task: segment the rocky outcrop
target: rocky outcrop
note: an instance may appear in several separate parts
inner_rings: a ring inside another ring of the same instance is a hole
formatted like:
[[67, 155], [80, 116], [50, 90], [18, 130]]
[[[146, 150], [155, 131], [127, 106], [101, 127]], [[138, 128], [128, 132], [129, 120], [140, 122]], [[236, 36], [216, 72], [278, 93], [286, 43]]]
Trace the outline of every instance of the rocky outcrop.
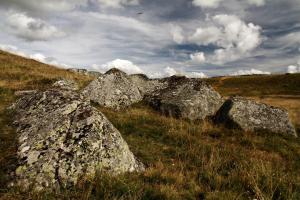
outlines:
[[130, 78], [133, 83], [137, 86], [142, 96], [151, 94], [152, 93], [155, 91], [160, 90], [167, 87], [168, 86], [168, 82], [162, 79], [149, 79], [146, 75], [142, 74], [132, 74], [134, 75], [130, 75]]
[[101, 73], [96, 71], [88, 71], [87, 74], [91, 76], [98, 77], [104, 74]]
[[132, 81], [127, 74], [117, 69], [111, 69], [103, 75], [99, 77], [93, 81], [84, 89], [82, 93], [88, 98], [92, 101], [97, 103], [102, 106], [112, 108], [118, 110], [129, 106], [142, 100], [143, 97], [138, 88]]
[[63, 80], [59, 80], [55, 82], [52, 86], [56, 88], [64, 89], [69, 90], [78, 90], [79, 88], [78, 84], [74, 81], [73, 80], [61, 79]]
[[276, 133], [282, 133], [297, 136], [295, 129], [291, 123], [289, 119], [288, 112], [283, 109], [270, 106], [265, 104], [259, 103], [240, 97], [232, 97], [225, 102], [218, 112], [216, 116], [216, 122], [221, 123], [225, 123], [227, 126], [232, 127], [239, 128], [245, 131], [266, 131]]
[[169, 84], [167, 88], [157, 91], [149, 95], [146, 95], [145, 100], [147, 103], [155, 109], [166, 115], [179, 118], [186, 118], [192, 120], [200, 119], [201, 120], [205, 119], [206, 117], [213, 116], [223, 103], [222, 97], [211, 87], [204, 82], [198, 79], [189, 79], [185, 77], [179, 77], [174, 76], [164, 80]]
[[89, 71], [86, 69], [70, 68], [69, 67], [68, 71], [81, 74], [83, 75], [87, 75], [91, 76], [98, 77], [102, 75], [102, 73], [95, 71]]
[[82, 69], [74, 68], [71, 68], [67, 69], [68, 71], [77, 73], [84, 74], [86, 75], [88, 71], [87, 69]]
[[119, 132], [107, 119], [103, 114], [93, 107], [79, 94], [72, 90], [60, 89], [52, 89], [44, 92], [36, 92], [30, 95], [27, 95], [17, 101], [11, 108], [14, 113], [14, 124], [17, 128], [18, 138], [18, 166], [15, 172], [16, 180], [14, 184], [21, 187], [25, 190], [31, 188], [35, 190], [64, 188], [75, 185], [80, 178], [92, 177], [99, 169], [113, 174], [117, 174], [125, 172], [140, 171], [144, 169], [143, 164], [138, 161], [129, 149], [128, 145], [122, 138]]

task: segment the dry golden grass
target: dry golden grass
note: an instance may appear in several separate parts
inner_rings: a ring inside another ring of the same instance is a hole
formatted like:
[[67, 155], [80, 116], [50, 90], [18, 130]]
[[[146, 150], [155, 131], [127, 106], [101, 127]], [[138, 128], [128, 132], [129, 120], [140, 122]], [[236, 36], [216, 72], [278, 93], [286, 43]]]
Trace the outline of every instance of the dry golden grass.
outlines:
[[67, 71], [67, 70], [44, 64], [38, 62], [30, 59], [28, 59], [11, 54], [1, 51], [0, 52], [0, 87], [13, 90], [41, 89], [46, 87], [54, 81], [62, 78], [74, 80], [79, 83], [80, 87], [84, 85], [93, 79], [91, 77]]
[[300, 95], [289, 95], [285, 96], [281, 95], [280, 96], [274, 95], [271, 96], [261, 97], [255, 97], [253, 98], [260, 102], [261, 102], [277, 107], [285, 108], [288, 111], [290, 119], [295, 126], [300, 127]]

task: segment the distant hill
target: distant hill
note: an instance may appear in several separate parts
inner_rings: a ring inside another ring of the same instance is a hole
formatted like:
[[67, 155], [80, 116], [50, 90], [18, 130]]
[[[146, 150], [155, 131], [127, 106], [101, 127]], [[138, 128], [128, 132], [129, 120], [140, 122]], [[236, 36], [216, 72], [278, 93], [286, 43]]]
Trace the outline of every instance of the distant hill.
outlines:
[[224, 96], [238, 95], [245, 96], [252, 96], [275, 95], [300, 95], [300, 73], [296, 74], [292, 74], [272, 75], [253, 75], [245, 76], [219, 77], [207, 79], [209, 83]]

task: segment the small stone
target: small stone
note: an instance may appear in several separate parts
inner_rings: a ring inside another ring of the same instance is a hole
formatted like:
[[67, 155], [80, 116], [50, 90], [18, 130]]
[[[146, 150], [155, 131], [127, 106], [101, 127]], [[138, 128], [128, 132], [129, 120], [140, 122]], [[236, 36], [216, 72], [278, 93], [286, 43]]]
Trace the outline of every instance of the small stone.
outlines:
[[33, 151], [28, 153], [27, 163], [30, 165], [38, 161], [38, 158], [40, 154], [41, 153], [37, 151]]
[[26, 147], [22, 148], [21, 153], [23, 153], [27, 152], [30, 148], [30, 146], [24, 146]]

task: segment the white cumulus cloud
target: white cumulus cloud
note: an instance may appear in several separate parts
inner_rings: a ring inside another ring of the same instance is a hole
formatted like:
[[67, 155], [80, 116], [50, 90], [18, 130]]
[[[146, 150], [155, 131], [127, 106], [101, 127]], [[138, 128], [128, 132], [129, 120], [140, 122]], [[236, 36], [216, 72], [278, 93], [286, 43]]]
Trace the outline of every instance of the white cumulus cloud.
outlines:
[[[193, 0], [193, 2], [192, 2], [194, 6], [196, 6], [204, 8], [218, 8], [220, 6], [221, 2], [225, 2], [225, 0]], [[264, 6], [266, 2], [266, 0], [243, 0], [250, 5], [260, 6]], [[234, 2], [237, 4], [240, 2], [238, 1]]]
[[184, 74], [189, 78], [208, 78], [208, 76], [202, 72], [188, 72]]
[[55, 38], [64, 36], [65, 34], [54, 26], [49, 24], [43, 20], [30, 17], [23, 13], [16, 13], [8, 16], [7, 21], [7, 23], [11, 29], [12, 32], [19, 37], [23, 38], [24, 39], [32, 41], [37, 40], [47, 40]]
[[248, 2], [250, 5], [261, 6], [265, 5], [266, 1], [265, 3], [265, 0], [248, 0]]
[[272, 74], [270, 72], [262, 71], [255, 69], [252, 69], [248, 70], [240, 70], [229, 75], [234, 76], [249, 75], [268, 75]]
[[211, 43], [216, 43], [221, 38], [222, 34], [221, 30], [218, 27], [212, 26], [211, 27], [197, 28], [195, 33], [190, 37], [190, 41], [200, 45], [207, 45]]
[[287, 73], [292, 74], [296, 73], [300, 73], [300, 66], [290, 65], [289, 67], [288, 65]]
[[193, 5], [205, 8], [217, 8], [219, 6], [220, 2], [224, 1], [222, 0], [193, 0]]
[[102, 65], [95, 65], [97, 64], [92, 65], [92, 68], [99, 71], [103, 73], [113, 68], [116, 68], [121, 70], [122, 71], [126, 72], [128, 74], [136, 74], [143, 73], [143, 70], [136, 65], [134, 64], [130, 61], [128, 60], [116, 59], [112, 61]]
[[209, 20], [210, 24], [208, 27], [202, 27], [196, 29], [195, 33], [188, 40], [199, 45], [207, 45], [212, 44], [218, 47], [213, 54], [207, 57], [207, 61], [212, 63], [219, 64], [224, 64], [224, 63], [237, 60], [247, 55], [260, 45], [262, 41], [261, 31], [261, 27], [253, 24], [254, 23], [247, 23], [243, 21], [238, 17], [234, 15], [229, 15], [224, 14], [215, 16]]
[[197, 64], [200, 64], [205, 62], [206, 60], [205, 56], [203, 52], [196, 52], [198, 53], [191, 54], [190, 57], [192, 61], [193, 62]]
[[173, 38], [174, 41], [178, 44], [182, 44], [184, 42], [185, 38], [183, 34], [183, 30], [180, 26], [176, 25], [172, 25], [171, 28], [171, 34]]
[[128, 5], [137, 5], [139, 4], [139, 0], [96, 0], [100, 5], [101, 6], [105, 7], [118, 8]]
[[163, 72], [164, 72], [164, 75], [167, 76], [172, 76], [177, 74], [177, 71], [174, 69], [170, 67], [166, 67]]

